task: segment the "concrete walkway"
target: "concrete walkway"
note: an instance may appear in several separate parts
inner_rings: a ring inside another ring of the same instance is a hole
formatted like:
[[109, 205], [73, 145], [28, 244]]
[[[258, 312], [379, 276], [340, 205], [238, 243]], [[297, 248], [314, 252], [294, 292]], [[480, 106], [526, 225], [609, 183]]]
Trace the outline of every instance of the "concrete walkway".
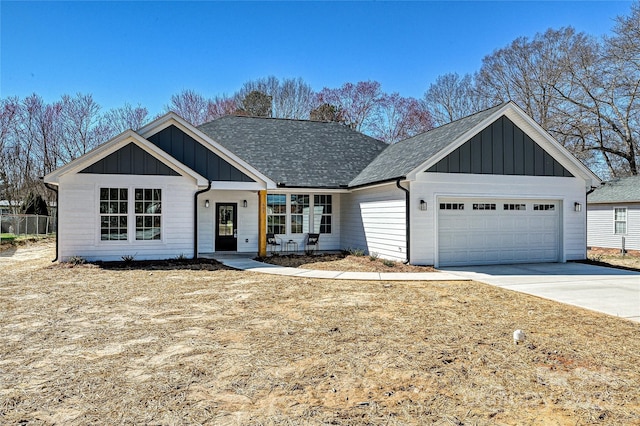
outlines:
[[573, 262], [557, 263], [455, 267], [446, 268], [445, 272], [459, 275], [470, 279], [572, 305], [640, 322], [640, 273], [637, 272]]
[[244, 255], [229, 255], [217, 256], [213, 255], [214, 258], [225, 265], [235, 269], [277, 275], [327, 279], [350, 280], [383, 281], [468, 281], [472, 279], [455, 274], [440, 272], [410, 273], [405, 273], [352, 272], [315, 270], [287, 267], [263, 263], [251, 259]]

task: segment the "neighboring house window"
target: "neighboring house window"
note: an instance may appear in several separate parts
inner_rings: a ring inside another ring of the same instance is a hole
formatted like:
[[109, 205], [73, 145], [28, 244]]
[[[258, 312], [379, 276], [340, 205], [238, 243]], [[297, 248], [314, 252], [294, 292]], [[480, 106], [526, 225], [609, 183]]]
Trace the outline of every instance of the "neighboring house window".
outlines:
[[291, 194], [290, 199], [291, 205], [290, 209], [291, 215], [291, 234], [297, 234], [309, 232], [310, 210], [309, 200], [309, 195], [301, 195]]
[[627, 234], [627, 208], [614, 208], [614, 228], [615, 234]]
[[134, 206], [136, 230], [136, 240], [161, 240], [161, 221], [162, 199], [162, 193], [161, 189], [142, 189], [136, 188]]
[[327, 234], [332, 233], [332, 195], [314, 195], [314, 229], [316, 233]]
[[286, 234], [286, 195], [282, 194], [267, 194], [267, 233], [280, 234]]
[[128, 188], [100, 188], [100, 199], [99, 203], [101, 226], [101, 240], [105, 241], [112, 240], [127, 240], [128, 236], [127, 232], [128, 224]]

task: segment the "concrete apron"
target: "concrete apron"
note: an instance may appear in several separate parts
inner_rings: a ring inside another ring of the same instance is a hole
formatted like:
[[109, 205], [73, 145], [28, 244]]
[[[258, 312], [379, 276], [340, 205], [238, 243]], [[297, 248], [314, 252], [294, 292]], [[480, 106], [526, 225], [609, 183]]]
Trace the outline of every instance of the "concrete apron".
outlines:
[[567, 263], [555, 263], [452, 267], [445, 268], [443, 272], [454, 274], [474, 280], [568, 304], [640, 322], [640, 273], [618, 269], [573, 262]]

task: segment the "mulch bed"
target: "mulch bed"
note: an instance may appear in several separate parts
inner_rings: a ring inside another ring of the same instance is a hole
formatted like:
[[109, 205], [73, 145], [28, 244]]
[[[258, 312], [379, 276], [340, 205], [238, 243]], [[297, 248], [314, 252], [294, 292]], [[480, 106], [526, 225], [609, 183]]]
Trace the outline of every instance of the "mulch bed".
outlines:
[[257, 258], [257, 260], [267, 263], [281, 266], [308, 269], [359, 272], [437, 272], [432, 266], [420, 266], [405, 264], [401, 262], [394, 262], [374, 257], [353, 255], [346, 253], [328, 254], [322, 253], [313, 255], [300, 255], [296, 254], [282, 255], [275, 255], [264, 258]]

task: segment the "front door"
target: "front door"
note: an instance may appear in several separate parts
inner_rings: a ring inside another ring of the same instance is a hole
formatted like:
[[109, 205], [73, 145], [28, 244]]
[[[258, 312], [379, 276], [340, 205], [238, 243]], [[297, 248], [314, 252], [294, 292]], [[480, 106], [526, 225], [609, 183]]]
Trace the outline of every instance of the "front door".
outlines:
[[216, 203], [216, 223], [215, 246], [215, 251], [237, 251], [237, 203]]

